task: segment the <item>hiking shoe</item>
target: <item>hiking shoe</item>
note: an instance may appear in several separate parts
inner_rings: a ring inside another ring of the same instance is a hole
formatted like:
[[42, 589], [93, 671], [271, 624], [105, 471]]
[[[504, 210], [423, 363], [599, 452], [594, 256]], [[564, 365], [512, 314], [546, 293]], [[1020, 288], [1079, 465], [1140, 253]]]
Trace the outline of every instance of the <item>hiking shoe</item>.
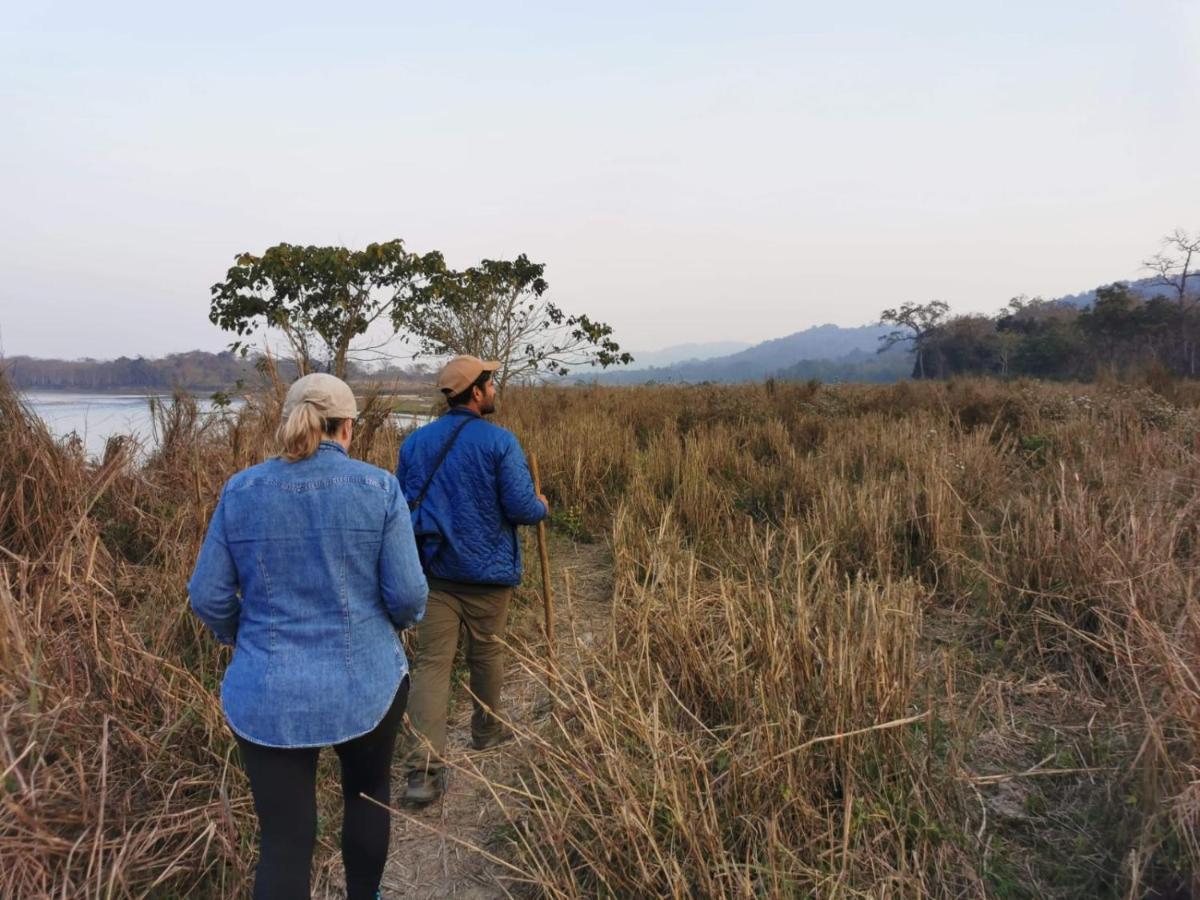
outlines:
[[514, 732], [509, 728], [505, 726], [501, 726], [498, 730], [483, 738], [472, 736], [472, 746], [475, 750], [482, 751], [487, 750], [506, 743], [514, 739]]
[[421, 771], [408, 773], [406, 791], [403, 799], [406, 805], [424, 807], [440, 799], [445, 790], [445, 775], [443, 771], [432, 773]]

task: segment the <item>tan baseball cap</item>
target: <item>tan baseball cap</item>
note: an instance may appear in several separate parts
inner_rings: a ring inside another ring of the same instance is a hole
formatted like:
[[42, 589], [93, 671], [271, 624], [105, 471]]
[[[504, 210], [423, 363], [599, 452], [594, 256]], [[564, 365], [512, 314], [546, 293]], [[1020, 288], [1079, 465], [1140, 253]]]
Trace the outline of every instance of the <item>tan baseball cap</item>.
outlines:
[[440, 391], [448, 396], [453, 397], [466, 391], [483, 372], [496, 372], [502, 365], [497, 361], [485, 361], [471, 355], [461, 355], [455, 357], [446, 364], [439, 374], [437, 385]]
[[283, 415], [285, 419], [301, 404], [310, 403], [322, 418], [331, 419], [357, 418], [358, 413], [357, 402], [351, 389], [344, 381], [332, 375], [324, 373], [313, 373], [300, 378], [292, 384], [287, 393], [283, 407]]

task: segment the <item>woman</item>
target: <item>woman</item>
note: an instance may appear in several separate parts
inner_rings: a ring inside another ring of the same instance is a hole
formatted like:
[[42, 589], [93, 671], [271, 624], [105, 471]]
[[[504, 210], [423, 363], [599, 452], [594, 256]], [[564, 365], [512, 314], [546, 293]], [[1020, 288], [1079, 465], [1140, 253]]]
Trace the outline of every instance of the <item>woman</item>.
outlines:
[[414, 541], [409, 511], [396, 479], [390, 473], [347, 457], [358, 407], [349, 386], [333, 376], [313, 373], [296, 381], [287, 393], [280, 432], [283, 455], [238, 473], [225, 484], [188, 587], [192, 608], [221, 641], [235, 647], [221, 690], [223, 709], [239, 745], [260, 822], [260, 858], [255, 881], [254, 898], [309, 898], [311, 857], [316, 835], [315, 775], [320, 747], [332, 745], [340, 759], [344, 805], [342, 844], [349, 900], [376, 897], [388, 849], [389, 813], [360, 794], [389, 803], [391, 755], [408, 694], [407, 662], [395, 629], [411, 628], [424, 614], [427, 590]]

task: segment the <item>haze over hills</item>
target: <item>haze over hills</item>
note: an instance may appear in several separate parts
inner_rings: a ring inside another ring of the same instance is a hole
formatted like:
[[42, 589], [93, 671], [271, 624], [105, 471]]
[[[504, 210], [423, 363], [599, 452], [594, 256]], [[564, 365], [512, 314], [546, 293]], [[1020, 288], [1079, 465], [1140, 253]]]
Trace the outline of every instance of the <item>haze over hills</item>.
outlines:
[[[880, 337], [892, 331], [892, 326], [877, 324], [849, 327], [825, 324], [757, 344], [729, 354], [666, 364], [646, 361], [652, 354], [639, 358], [637, 367], [599, 373], [587, 378], [603, 384], [675, 383], [708, 381], [735, 382], [768, 378], [873, 381], [891, 381], [909, 376], [911, 363], [903, 344], [882, 354], [877, 353]], [[1126, 282], [1134, 293], [1147, 299], [1169, 290], [1147, 278]], [[1088, 291], [1057, 298], [1051, 302], [1087, 307], [1095, 300], [1096, 288]], [[714, 347], [718, 344], [684, 346]]]
[[701, 360], [730, 355], [752, 347], [752, 343], [737, 341], [717, 341], [719, 342], [687, 343], [669, 346], [658, 350], [633, 350], [634, 362], [629, 369], [644, 369], [650, 367], [660, 367], [684, 362]]
[[875, 324], [847, 328], [831, 324], [824, 324], [755, 345], [729, 355], [641, 369], [612, 370], [594, 377], [603, 384], [631, 384], [649, 382], [685, 382], [710, 381], [731, 382], [760, 379], [780, 373], [802, 361], [811, 360], [838, 360], [851, 356], [856, 365], [875, 355], [880, 337], [893, 329], [889, 326]]

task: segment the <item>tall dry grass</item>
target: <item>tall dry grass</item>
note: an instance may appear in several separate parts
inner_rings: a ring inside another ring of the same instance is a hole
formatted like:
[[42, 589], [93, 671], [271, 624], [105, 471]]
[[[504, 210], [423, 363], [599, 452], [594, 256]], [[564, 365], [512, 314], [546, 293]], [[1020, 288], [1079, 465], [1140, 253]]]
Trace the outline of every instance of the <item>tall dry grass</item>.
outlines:
[[[866, 387], [777, 384], [740, 387], [510, 390], [502, 418], [538, 456], [559, 524], [572, 534], [607, 534], [615, 566], [611, 633], [557, 677], [555, 717], [531, 733], [522, 784], [495, 786], [512, 819], [507, 852], [532, 892], [548, 896], [1189, 896], [1200, 861], [1200, 615], [1197, 599], [1197, 388], [1179, 383], [1144, 389], [966, 382]], [[227, 475], [272, 453], [278, 390], [216, 420], [202, 420], [185, 399], [158, 409], [159, 446], [145, 459], [117, 441], [100, 464], [53, 440], [10, 392], [0, 389], [0, 772], [0, 896], [231, 896], [244, 889], [252, 863], [252, 809], [216, 699], [225, 656], [189, 613], [183, 588], [219, 488]], [[379, 410], [357, 431], [355, 454], [390, 468], [401, 436]], [[332, 772], [322, 771], [323, 857], [332, 856], [338, 800]]]
[[1194, 387], [1174, 386], [1174, 403], [1146, 390], [975, 382], [866, 388], [807, 385], [524, 392], [509, 398], [505, 416], [539, 458], [555, 502], [610, 530], [616, 569], [612, 640], [558, 684], [559, 731], [531, 761], [521, 809], [513, 808], [513, 849], [540, 893], [551, 896], [1191, 896], [1200, 886], [1200, 606], [1195, 593], [1200, 532]]
[[[218, 418], [202, 418], [188, 397], [154, 407], [156, 442], [141, 450], [124, 437], [111, 440], [102, 461], [86, 460], [77, 442], [55, 440], [0, 378], [0, 766], [4, 791], [0, 814], [0, 897], [238, 896], [245, 890], [252, 869], [254, 820], [250, 799], [220, 707], [217, 688], [228, 657], [189, 611], [185, 586], [221, 485], [230, 474], [273, 453], [280, 400], [278, 389]], [[377, 402], [367, 410], [356, 451], [390, 467], [400, 437]], [[340, 805], [331, 772], [324, 771], [321, 804], [326, 821], [332, 822]], [[327, 859], [337, 830], [331, 824], [323, 834]]]

